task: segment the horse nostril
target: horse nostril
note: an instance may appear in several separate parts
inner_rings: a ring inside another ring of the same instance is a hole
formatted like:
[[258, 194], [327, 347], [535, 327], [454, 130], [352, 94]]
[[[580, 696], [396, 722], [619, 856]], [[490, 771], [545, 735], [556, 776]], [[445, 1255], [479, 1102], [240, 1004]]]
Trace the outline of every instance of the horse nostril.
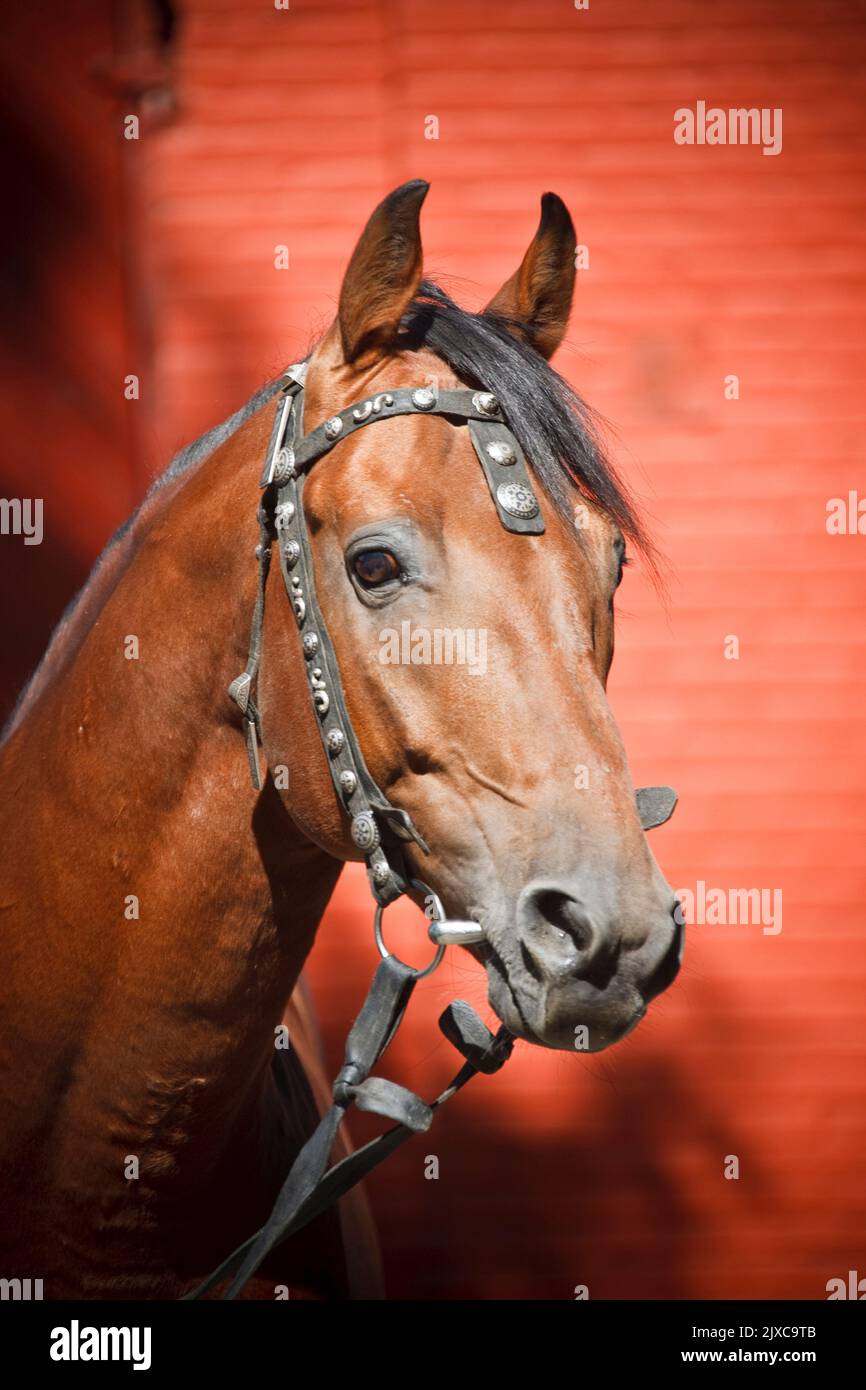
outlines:
[[571, 936], [578, 951], [585, 952], [591, 947], [594, 937], [594, 928], [588, 913], [571, 897], [566, 893], [554, 890], [542, 890], [536, 900], [536, 907], [539, 914], [556, 929]]
[[518, 934], [527, 964], [538, 977], [549, 981], [560, 980], [566, 976], [585, 975], [596, 955], [602, 940], [602, 932], [590, 913], [575, 896], [551, 883], [527, 886], [519, 898], [517, 918]]

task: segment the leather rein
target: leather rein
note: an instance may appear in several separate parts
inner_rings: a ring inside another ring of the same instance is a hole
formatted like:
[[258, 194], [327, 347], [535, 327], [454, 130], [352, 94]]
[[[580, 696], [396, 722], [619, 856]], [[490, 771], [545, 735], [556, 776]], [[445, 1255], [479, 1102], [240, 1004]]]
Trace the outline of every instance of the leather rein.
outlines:
[[[303, 504], [304, 483], [311, 466], [344, 439], [375, 421], [406, 414], [438, 414], [467, 427], [502, 525], [511, 532], [540, 535], [545, 528], [523, 453], [493, 393], [428, 385], [383, 392], [347, 407], [304, 435], [303, 404], [306, 363], [298, 363], [285, 372], [260, 484], [258, 582], [246, 670], [230, 684], [228, 694], [241, 711], [253, 787], [263, 788], [260, 763], [261, 723], [256, 701], [267, 580], [274, 546], [299, 632], [310, 694], [326, 759], [338, 799], [349, 818], [352, 841], [363, 856], [376, 905], [374, 935], [381, 958], [367, 996], [347, 1039], [344, 1063], [332, 1086], [332, 1104], [295, 1158], [266, 1222], [184, 1299], [198, 1299], [229, 1278], [223, 1299], [235, 1299], [272, 1250], [328, 1208], [411, 1136], [429, 1129], [435, 1112], [477, 1073], [495, 1074], [510, 1056], [514, 1038], [503, 1025], [494, 1036], [469, 1004], [455, 999], [440, 1016], [439, 1028], [465, 1059], [447, 1088], [430, 1103], [388, 1079], [370, 1075], [400, 1025], [416, 983], [438, 967], [448, 945], [471, 944], [485, 940], [479, 923], [447, 920], [437, 895], [407, 869], [402, 850], [410, 842], [430, 852], [407, 812], [391, 804], [369, 772], [348, 714], [335, 653], [316, 595], [312, 553]], [[384, 908], [411, 890], [423, 895], [435, 954], [429, 965], [419, 971], [392, 956], [384, 942], [381, 923]], [[352, 1105], [395, 1122], [394, 1126], [329, 1168], [330, 1153], [343, 1116]], [[641, 788], [635, 795], [645, 831], [668, 820], [678, 799], [670, 787]]]

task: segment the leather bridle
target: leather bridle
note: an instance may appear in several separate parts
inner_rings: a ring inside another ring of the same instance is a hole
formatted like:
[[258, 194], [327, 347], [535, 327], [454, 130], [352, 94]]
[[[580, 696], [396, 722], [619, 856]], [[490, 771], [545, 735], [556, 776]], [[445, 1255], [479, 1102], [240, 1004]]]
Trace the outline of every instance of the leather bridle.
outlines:
[[[477, 1073], [495, 1073], [509, 1057], [514, 1039], [503, 1025], [494, 1036], [467, 1002], [455, 999], [442, 1014], [439, 1027], [465, 1060], [448, 1087], [430, 1105], [402, 1086], [370, 1073], [398, 1029], [416, 982], [438, 966], [448, 945], [483, 942], [486, 933], [476, 922], [447, 921], [437, 895], [421, 880], [410, 875], [402, 851], [409, 842], [430, 852], [407, 812], [390, 802], [369, 772], [347, 711], [335, 653], [317, 598], [311, 547], [303, 505], [304, 484], [311, 466], [350, 435], [376, 421], [408, 414], [438, 414], [467, 427], [502, 525], [511, 532], [540, 535], [545, 528], [523, 453], [493, 393], [465, 388], [441, 389], [432, 383], [380, 392], [339, 412], [306, 435], [303, 431], [304, 362], [285, 372], [260, 485], [263, 490], [259, 511], [258, 584], [246, 669], [229, 686], [229, 694], [242, 713], [253, 786], [263, 788], [260, 764], [261, 722], [256, 700], [267, 578], [275, 543], [288, 597], [299, 629], [310, 693], [327, 763], [339, 801], [350, 820], [351, 838], [364, 857], [376, 909], [374, 934], [381, 958], [364, 1004], [348, 1036], [344, 1064], [333, 1085], [333, 1103], [295, 1159], [265, 1225], [232, 1253], [187, 1299], [195, 1299], [231, 1276], [224, 1298], [235, 1299], [272, 1249], [331, 1205], [411, 1135], [429, 1129], [435, 1111]], [[384, 908], [411, 890], [424, 897], [436, 953], [429, 966], [419, 971], [398, 960], [385, 947], [380, 923]], [[330, 1153], [342, 1118], [351, 1104], [397, 1122], [394, 1127], [327, 1170]], [[662, 824], [673, 812], [677, 795], [668, 787], [641, 788], [636, 794], [643, 829]]]

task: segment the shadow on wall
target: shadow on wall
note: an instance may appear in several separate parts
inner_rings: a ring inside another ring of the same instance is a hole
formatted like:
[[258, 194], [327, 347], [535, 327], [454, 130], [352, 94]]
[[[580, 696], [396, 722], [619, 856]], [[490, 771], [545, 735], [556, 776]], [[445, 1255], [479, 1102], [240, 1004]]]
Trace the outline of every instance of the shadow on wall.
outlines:
[[[590, 1299], [676, 1299], [711, 1296], [695, 1288], [694, 1271], [698, 1263], [717, 1284], [730, 1277], [730, 1287], [712, 1297], [766, 1296], [748, 1293], [749, 1274], [725, 1248], [728, 1221], [752, 1230], [783, 1228], [787, 1218], [774, 1204], [769, 1175], [759, 1156], [738, 1131], [736, 1116], [725, 1116], [700, 1088], [694, 1069], [636, 1036], [624, 1055], [610, 1059], [592, 1087], [577, 1084], [571, 1097], [561, 1084], [537, 1095], [534, 1103], [559, 1117], [559, 1132], [530, 1140], [520, 1130], [514, 1104], [502, 1109], [502, 1126], [495, 1124], [496, 1105], [475, 1109], [467, 1092], [460, 1109], [441, 1112], [435, 1129], [389, 1161], [401, 1164], [399, 1176], [379, 1171], [368, 1186], [382, 1241], [390, 1297], [424, 1299], [575, 1299], [577, 1286], [586, 1285]], [[735, 1152], [748, 1183], [724, 1176], [725, 1158]], [[439, 1158], [440, 1180], [424, 1178], [425, 1159], [432, 1153]], [[719, 1011], [718, 990], [712, 988], [714, 1011]], [[471, 1246], [464, 1270], [459, 1253]], [[718, 1257], [719, 1273], [707, 1267]]]

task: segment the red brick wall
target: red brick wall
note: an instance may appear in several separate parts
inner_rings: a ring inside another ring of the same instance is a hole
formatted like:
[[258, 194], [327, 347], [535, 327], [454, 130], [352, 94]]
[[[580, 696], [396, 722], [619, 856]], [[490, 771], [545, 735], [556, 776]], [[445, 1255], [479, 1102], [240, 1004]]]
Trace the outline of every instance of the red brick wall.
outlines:
[[[293, 0], [285, 13], [260, 0], [188, 0], [176, 57], [177, 120], [130, 151], [143, 222], [126, 230], [136, 241], [152, 346], [138, 438], [154, 468], [301, 351], [333, 311], [341, 271], [369, 209], [392, 186], [420, 174], [433, 182], [423, 221], [428, 268], [474, 306], [514, 268], [534, 228], [540, 192], [553, 188], [568, 201], [590, 255], [561, 368], [615, 427], [614, 454], [647, 503], [672, 569], [667, 609], [636, 571], [623, 584], [612, 695], [638, 782], [672, 781], [682, 796], [674, 823], [654, 835], [654, 848], [672, 885], [782, 889], [783, 930], [773, 937], [756, 926], [693, 926], [681, 979], [626, 1044], [593, 1059], [521, 1048], [500, 1077], [476, 1081], [430, 1135], [407, 1146], [369, 1184], [381, 1225], [392, 1294], [408, 1297], [568, 1297], [580, 1282], [596, 1297], [823, 1297], [827, 1279], [865, 1266], [863, 1161], [866, 1148], [863, 910], [864, 538], [828, 536], [824, 504], [864, 481], [863, 313], [866, 306], [864, 11], [859, 3], [783, 0], [593, 0], [585, 13], [565, 0], [416, 4], [406, 0]], [[345, 875], [311, 961], [310, 973], [333, 1064], [374, 962], [367, 890], [356, 873]], [[481, 976], [453, 961], [426, 983], [390, 1058], [389, 1074], [432, 1095], [450, 1073], [454, 1055], [435, 1030], [435, 1017], [454, 992], [483, 1000]], [[771, 159], [753, 147], [680, 147], [673, 142], [673, 111], [696, 104], [783, 108], [783, 153]], [[425, 1154], [440, 1155], [441, 1181], [424, 1181]], [[727, 1154], [740, 1156], [740, 1181], [722, 1177]], [[289, 245], [290, 270], [273, 269], [276, 244]], [[724, 377], [740, 377], [740, 400], [725, 400]], [[440, 140], [424, 140], [426, 115], [439, 116]], [[739, 637], [739, 661], [723, 656], [728, 635]]]

